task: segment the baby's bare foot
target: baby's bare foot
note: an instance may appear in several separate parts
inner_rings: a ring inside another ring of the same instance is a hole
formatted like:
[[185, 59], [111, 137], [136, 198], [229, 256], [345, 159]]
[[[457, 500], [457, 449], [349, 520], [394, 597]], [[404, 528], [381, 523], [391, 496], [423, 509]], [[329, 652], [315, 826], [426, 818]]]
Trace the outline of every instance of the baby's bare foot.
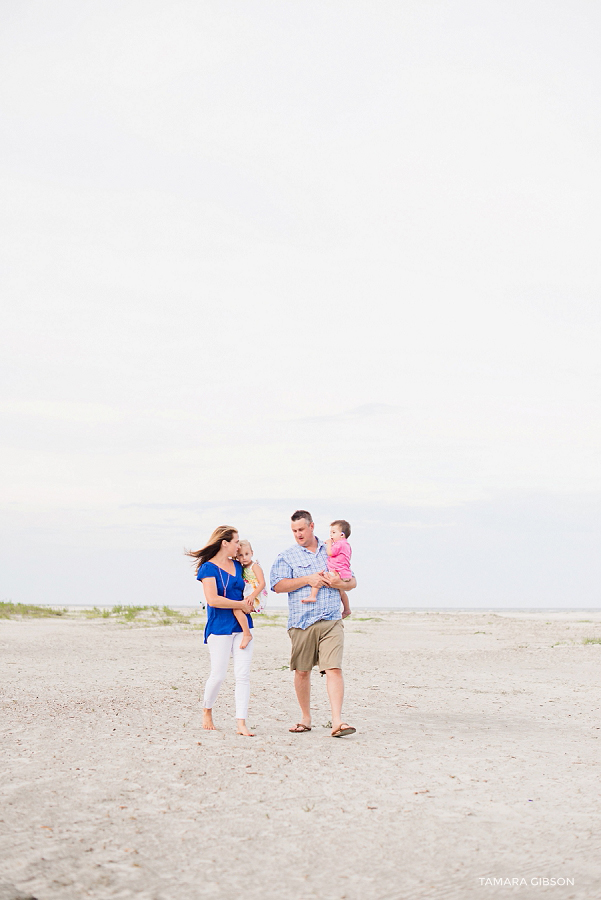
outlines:
[[253, 636], [250, 634], [248, 635], [243, 635], [243, 636], [240, 643], [240, 649], [244, 649], [250, 642], [251, 641]]
[[250, 732], [246, 725], [245, 720], [237, 719], [237, 733], [240, 735], [247, 736], [251, 737], [256, 735], [254, 733]]
[[302, 599], [302, 603], [316, 602], [317, 598], [315, 597], [309, 597]]
[[212, 719], [212, 709], [203, 708], [203, 720], [202, 725], [203, 729], [210, 730], [216, 730], [215, 726]]
[[344, 619], [352, 614], [350, 609], [348, 610], [343, 610], [341, 618]]

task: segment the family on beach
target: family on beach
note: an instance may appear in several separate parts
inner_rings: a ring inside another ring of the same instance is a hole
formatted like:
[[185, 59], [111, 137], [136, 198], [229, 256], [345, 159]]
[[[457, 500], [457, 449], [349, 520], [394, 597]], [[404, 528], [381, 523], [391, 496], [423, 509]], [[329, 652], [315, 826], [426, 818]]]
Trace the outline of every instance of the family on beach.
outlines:
[[[289, 606], [288, 631], [291, 641], [290, 671], [294, 671], [294, 685], [300, 709], [300, 721], [288, 730], [294, 734], [311, 731], [310, 697], [312, 668], [317, 665], [326, 682], [331, 711], [332, 737], [343, 737], [357, 730], [342, 720], [343, 689], [342, 662], [344, 633], [342, 619], [351, 614], [347, 592], [356, 587], [356, 580], [350, 568], [351, 550], [349, 542], [350, 526], [346, 520], [335, 520], [330, 527], [330, 539], [324, 543], [315, 535], [313, 518], [307, 510], [298, 510], [291, 516], [291, 527], [296, 543], [278, 556], [270, 571], [270, 587], [276, 593], [287, 593]], [[196, 574], [203, 587], [207, 609], [207, 620], [204, 637], [209, 649], [211, 668], [204, 695], [203, 728], [214, 731], [212, 710], [227, 671], [230, 655], [234, 661], [237, 734], [253, 737], [246, 724], [250, 693], [250, 671], [254, 645], [251, 631], [253, 627], [252, 614], [262, 611], [267, 594], [263, 570], [253, 558], [253, 548], [247, 540], [240, 540], [235, 527], [219, 526], [213, 533], [205, 547], [187, 554], [197, 559]]]

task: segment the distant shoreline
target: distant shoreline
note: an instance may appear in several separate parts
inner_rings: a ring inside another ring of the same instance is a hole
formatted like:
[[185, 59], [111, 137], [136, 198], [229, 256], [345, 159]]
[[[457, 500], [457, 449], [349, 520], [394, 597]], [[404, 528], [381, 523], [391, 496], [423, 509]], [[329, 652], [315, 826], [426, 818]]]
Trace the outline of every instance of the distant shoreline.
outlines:
[[[425, 606], [358, 606], [353, 608], [353, 612], [419, 612], [462, 613], [565, 613], [592, 612], [601, 612], [601, 605], [596, 607], [503, 607], [483, 606], [479, 607]], [[96, 608], [101, 609], [112, 609], [115, 604], [52, 604], [40, 602], [35, 605], [51, 609], [64, 608], [71, 610], [80, 610]], [[174, 609], [189, 610], [198, 609], [201, 604], [173, 604]], [[277, 604], [269, 603], [268, 610], [287, 611], [287, 604]], [[131, 607], [136, 608], [137, 604], [121, 604], [124, 608]]]

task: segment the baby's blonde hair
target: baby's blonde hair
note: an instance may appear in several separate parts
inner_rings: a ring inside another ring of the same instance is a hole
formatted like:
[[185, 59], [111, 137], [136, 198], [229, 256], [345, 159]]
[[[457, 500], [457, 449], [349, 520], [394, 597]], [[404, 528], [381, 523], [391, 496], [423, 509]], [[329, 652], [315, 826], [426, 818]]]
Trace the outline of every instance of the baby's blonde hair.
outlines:
[[245, 546], [249, 548], [252, 555], [253, 549], [251, 544], [250, 541], [246, 540], [240, 540], [239, 543], [239, 547]]

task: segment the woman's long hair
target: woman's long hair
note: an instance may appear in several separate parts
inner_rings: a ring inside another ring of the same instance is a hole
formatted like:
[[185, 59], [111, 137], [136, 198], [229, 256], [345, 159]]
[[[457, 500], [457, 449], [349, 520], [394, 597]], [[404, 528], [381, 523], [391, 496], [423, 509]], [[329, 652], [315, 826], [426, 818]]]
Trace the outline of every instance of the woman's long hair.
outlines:
[[195, 569], [196, 574], [203, 563], [213, 558], [219, 552], [223, 540], [228, 542], [232, 540], [234, 534], [238, 534], [238, 530], [230, 526], [219, 526], [213, 532], [206, 545], [197, 551], [185, 551], [186, 555], [195, 558], [197, 561]]

